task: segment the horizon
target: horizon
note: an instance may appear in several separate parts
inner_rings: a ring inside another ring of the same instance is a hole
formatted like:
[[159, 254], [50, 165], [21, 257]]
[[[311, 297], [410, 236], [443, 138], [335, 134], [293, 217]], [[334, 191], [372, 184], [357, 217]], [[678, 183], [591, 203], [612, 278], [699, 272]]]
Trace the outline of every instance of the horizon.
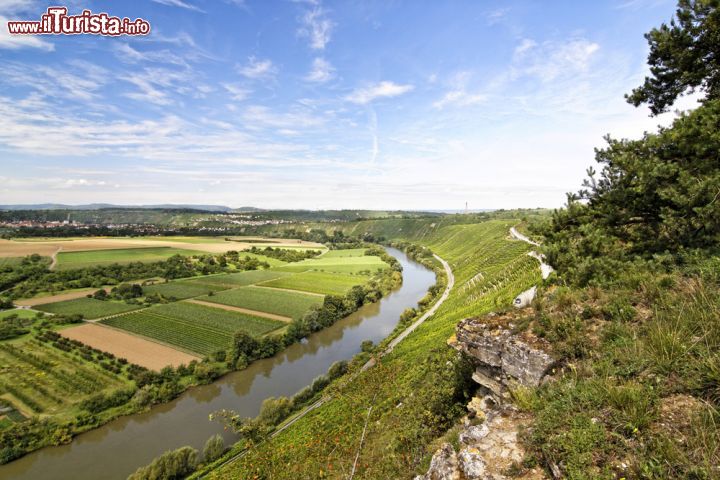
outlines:
[[[341, 5], [318, 0], [265, 2], [243, 1], [160, 0], [116, 3], [77, 0], [67, 4], [72, 15], [85, 9], [149, 21], [153, 29], [147, 37], [49, 36], [11, 36], [0, 30], [0, 54], [6, 69], [0, 81], [0, 155], [4, 157], [0, 203], [125, 203], [129, 197], [141, 204], [173, 203], [262, 205], [266, 209], [373, 209], [424, 210], [430, 198], [438, 210], [456, 209], [468, 202], [486, 209], [555, 208], [563, 205], [566, 192], [578, 190], [585, 168], [594, 165], [593, 148], [603, 146], [602, 136], [636, 137], [672, 120], [674, 112], [650, 119], [646, 109], [631, 107], [622, 97], [647, 74], [645, 31], [674, 15], [672, 1], [617, 0], [587, 6], [564, 2], [540, 6], [527, 1], [435, 4], [367, 2]], [[0, 22], [38, 19], [50, 2], [0, 1]], [[680, 108], [693, 107], [695, 97], [689, 97]]]

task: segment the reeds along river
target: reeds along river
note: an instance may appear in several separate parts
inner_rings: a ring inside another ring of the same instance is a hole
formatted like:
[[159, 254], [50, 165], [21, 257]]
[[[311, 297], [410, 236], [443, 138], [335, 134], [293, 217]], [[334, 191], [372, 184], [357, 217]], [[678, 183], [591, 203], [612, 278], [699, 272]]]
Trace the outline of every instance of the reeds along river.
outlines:
[[326, 372], [329, 366], [337, 360], [348, 359], [360, 351], [360, 343], [365, 340], [380, 341], [394, 329], [403, 310], [415, 306], [435, 280], [435, 274], [421, 265], [411, 260], [401, 251], [391, 248], [387, 251], [399, 260], [403, 267], [403, 285], [377, 303], [365, 306], [355, 313], [324, 330], [314, 334], [302, 342], [293, 345], [274, 357], [254, 362], [245, 370], [229, 374], [210, 385], [192, 388], [172, 402], [154, 407], [149, 412], [123, 417], [77, 437], [68, 445], [45, 448], [0, 467], [0, 479], [27, 480], [73, 480], [124, 479], [138, 467], [146, 464], [165, 451], [187, 445], [200, 449], [208, 438], [217, 433], [224, 434], [227, 444], [233, 440], [233, 434], [224, 431], [220, 424], [209, 421], [210, 413], [222, 409], [233, 409], [242, 416], [251, 417], [258, 415], [262, 401], [267, 397], [290, 396], [311, 383], [315, 377]]

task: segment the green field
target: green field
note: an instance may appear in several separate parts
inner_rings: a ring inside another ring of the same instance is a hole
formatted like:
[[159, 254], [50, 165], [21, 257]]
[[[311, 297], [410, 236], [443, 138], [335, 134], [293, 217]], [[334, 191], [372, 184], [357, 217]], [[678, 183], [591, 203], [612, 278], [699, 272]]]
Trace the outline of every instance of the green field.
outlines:
[[368, 281], [367, 277], [358, 275], [354, 275], [310, 271], [288, 276], [261, 283], [260, 286], [289, 289], [329, 295], [343, 295], [355, 285], [360, 285]]
[[235, 286], [243, 286], [250, 285], [278, 278], [289, 275], [291, 273], [282, 272], [275, 270], [251, 270], [243, 272], [227, 274], [213, 275], [202, 277], [198, 277], [188, 280], [182, 280], [183, 283], [206, 285]]
[[60, 252], [57, 256], [58, 263], [56, 268], [59, 270], [77, 268], [82, 268], [100, 265], [107, 265], [116, 263], [147, 262], [155, 262], [165, 260], [174, 255], [180, 255], [189, 256], [203, 254], [205, 253], [194, 250], [180, 249], [168, 247], [150, 247], [146, 248], [135, 248], [115, 249], [95, 250], [71, 252]]
[[49, 313], [67, 315], [78, 314], [82, 314], [85, 319], [95, 319], [107, 316], [130, 311], [135, 310], [142, 307], [137, 305], [131, 305], [124, 303], [110, 300], [104, 301], [98, 300], [91, 298], [78, 298], [80, 299], [69, 300], [53, 303], [39, 305], [33, 308]]
[[201, 300], [222, 304], [282, 315], [294, 318], [299, 318], [313, 305], [322, 304], [323, 298], [319, 296], [306, 294], [298, 292], [292, 292], [251, 286], [247, 286], [221, 292], [209, 297], [200, 297]]
[[367, 249], [363, 248], [356, 249], [348, 249], [334, 250], [330, 250], [321, 256], [321, 258], [335, 258], [356, 257], [360, 257], [364, 256]]
[[46, 414], [61, 414], [70, 410], [77, 402], [103, 391], [129, 386], [128, 382], [102, 369], [96, 364], [81, 359], [33, 339], [29, 339], [19, 344], [0, 343], [0, 394], [27, 416]]
[[0, 319], [2, 319], [12, 315], [16, 315], [20, 318], [33, 318], [39, 313], [35, 310], [23, 309], [13, 309], [11, 310], [0, 311]]
[[[275, 270], [289, 272], [302, 272], [310, 270], [340, 273], [355, 273], [366, 272], [373, 273], [380, 269], [385, 269], [388, 265], [377, 256], [340, 255], [341, 252], [356, 252], [356, 250], [341, 251], [332, 251], [320, 257], [301, 261], [272, 269]], [[335, 252], [339, 253], [334, 256], [327, 256]]]
[[160, 283], [143, 287], [143, 293], [148, 294], [160, 294], [168, 298], [173, 297], [177, 299], [185, 299], [202, 295], [206, 295], [210, 292], [214, 292], [229, 288], [221, 285], [186, 281], [171, 281], [173, 282]]
[[282, 322], [185, 302], [180, 302], [157, 306], [141, 311], [103, 320], [102, 323], [161, 341], [201, 355], [208, 355], [214, 352], [228, 348], [236, 331], [242, 330], [254, 336], [258, 336], [287, 325]]

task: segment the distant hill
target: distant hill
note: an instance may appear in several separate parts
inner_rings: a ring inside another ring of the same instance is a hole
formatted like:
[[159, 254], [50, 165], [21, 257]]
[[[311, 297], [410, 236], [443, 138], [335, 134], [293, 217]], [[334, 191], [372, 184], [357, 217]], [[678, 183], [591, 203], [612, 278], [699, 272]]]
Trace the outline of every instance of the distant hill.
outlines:
[[[30, 204], [0, 205], [0, 210], [12, 211], [19, 210], [90, 210], [113, 209], [148, 209], [152, 210], [169, 209], [186, 209], [203, 211], [222, 212], [228, 212], [234, 210], [227, 206], [207, 205], [175, 204], [141, 205], [118, 205], [101, 203], [97, 203], [81, 205], [72, 205], [47, 203], [45, 204]], [[243, 207], [243, 209], [250, 209], [253, 207]]]

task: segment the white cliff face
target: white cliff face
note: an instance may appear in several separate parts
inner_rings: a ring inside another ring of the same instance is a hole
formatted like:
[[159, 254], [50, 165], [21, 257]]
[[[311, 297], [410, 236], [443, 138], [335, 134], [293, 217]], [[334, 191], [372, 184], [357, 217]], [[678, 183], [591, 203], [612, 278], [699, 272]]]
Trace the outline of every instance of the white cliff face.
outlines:
[[[458, 437], [459, 448], [457, 452], [449, 443], [443, 444], [433, 457], [430, 468], [425, 475], [417, 476], [414, 480], [506, 480], [508, 470], [513, 468], [520, 469], [525, 453], [518, 436], [518, 431], [530, 422], [530, 416], [515, 409], [510, 403], [509, 388], [514, 386], [537, 387], [553, 366], [556, 360], [544, 349], [544, 343], [530, 334], [514, 334], [511, 326], [492, 313], [488, 317], [466, 319], [458, 324], [455, 337], [449, 344], [470, 358], [476, 368], [472, 378], [481, 386], [484, 397], [475, 397], [468, 405], [468, 413]], [[521, 475], [512, 477], [530, 480], [538, 480], [547, 478], [542, 469], [522, 470]]]

